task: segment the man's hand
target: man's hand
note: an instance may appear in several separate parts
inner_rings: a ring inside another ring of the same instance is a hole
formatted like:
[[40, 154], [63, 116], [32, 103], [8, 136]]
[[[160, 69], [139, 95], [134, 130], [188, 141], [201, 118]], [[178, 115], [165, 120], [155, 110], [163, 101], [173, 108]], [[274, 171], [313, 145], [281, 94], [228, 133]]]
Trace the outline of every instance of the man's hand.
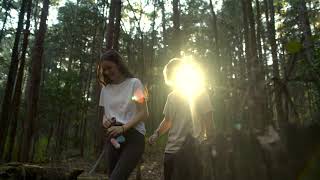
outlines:
[[148, 143], [151, 145], [155, 144], [155, 143], [157, 140], [159, 136], [159, 134], [157, 131], [153, 133], [154, 134], [150, 136], [148, 140]]

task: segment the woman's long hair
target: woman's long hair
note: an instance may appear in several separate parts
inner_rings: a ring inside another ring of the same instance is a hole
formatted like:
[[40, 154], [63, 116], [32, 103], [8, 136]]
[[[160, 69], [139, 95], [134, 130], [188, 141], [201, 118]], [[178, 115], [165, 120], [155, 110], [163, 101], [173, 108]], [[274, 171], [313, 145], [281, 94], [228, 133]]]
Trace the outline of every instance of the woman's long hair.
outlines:
[[109, 61], [115, 63], [119, 69], [120, 73], [126, 78], [133, 78], [134, 76], [129, 70], [128, 68], [123, 61], [123, 59], [121, 55], [115, 50], [111, 49], [103, 53], [100, 58], [100, 61], [97, 66], [97, 79], [100, 84], [105, 86], [108, 84], [112, 83], [109, 77], [103, 73], [103, 69], [101, 66], [101, 62], [105, 61]]

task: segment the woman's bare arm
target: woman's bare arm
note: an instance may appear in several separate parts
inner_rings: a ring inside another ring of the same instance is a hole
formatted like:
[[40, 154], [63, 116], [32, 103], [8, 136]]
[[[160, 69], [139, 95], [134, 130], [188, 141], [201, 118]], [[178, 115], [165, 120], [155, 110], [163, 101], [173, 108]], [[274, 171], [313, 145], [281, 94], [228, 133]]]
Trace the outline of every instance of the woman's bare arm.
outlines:
[[144, 100], [142, 103], [138, 102], [134, 102], [136, 103], [137, 111], [136, 115], [130, 120], [128, 121], [129, 122], [123, 125], [124, 131], [126, 131], [131, 128], [136, 126], [139, 122], [145, 120], [149, 115], [149, 114], [146, 102]]

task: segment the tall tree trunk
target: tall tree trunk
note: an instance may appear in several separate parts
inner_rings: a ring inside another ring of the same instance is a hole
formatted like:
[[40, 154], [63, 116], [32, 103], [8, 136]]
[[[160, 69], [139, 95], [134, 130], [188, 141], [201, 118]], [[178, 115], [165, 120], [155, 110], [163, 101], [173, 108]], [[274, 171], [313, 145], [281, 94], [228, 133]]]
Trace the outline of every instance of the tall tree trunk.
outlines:
[[249, 30], [248, 47], [249, 59], [247, 59], [248, 69], [249, 84], [250, 88], [249, 92], [252, 94], [251, 101], [249, 99], [249, 127], [253, 127], [261, 129], [265, 126], [265, 119], [266, 115], [265, 113], [266, 107], [266, 103], [263, 97], [265, 93], [264, 92], [264, 78], [262, 74], [262, 67], [258, 60], [257, 51], [255, 24], [253, 12], [252, 7], [252, 0], [245, 0], [243, 6], [244, 4], [246, 12], [248, 19]]
[[167, 44], [167, 37], [166, 28], [166, 24], [165, 9], [165, 1], [163, 0], [158, 0], [161, 2], [159, 2], [161, 10], [162, 24], [161, 22], [162, 28], [162, 32], [164, 48], [166, 48]]
[[31, 145], [30, 150], [31, 151], [30, 154], [30, 160], [28, 160], [32, 162], [34, 159], [34, 157], [36, 152], [36, 148], [39, 137], [39, 133], [37, 130], [36, 134], [33, 134], [32, 141], [30, 144]]
[[[40, 18], [39, 15], [38, 10], [39, 12], [39, 4], [40, 0], [33, 0], [33, 20], [34, 34], [37, 34], [38, 29], [39, 19]], [[31, 66], [28, 66], [26, 76], [26, 81], [24, 89], [25, 89], [24, 94], [25, 99], [27, 99], [29, 92], [28, 93], [30, 85], [31, 82], [29, 81], [32, 79], [27, 77], [31, 76]]]
[[210, 9], [212, 16], [212, 26], [214, 38], [214, 41], [215, 53], [218, 58], [220, 55], [218, 37], [218, 33], [217, 20], [216, 13], [215, 13], [213, 5], [212, 0], [210, 0]]
[[85, 116], [84, 119], [83, 118], [81, 124], [83, 124], [81, 128], [80, 129], [80, 156], [83, 157], [84, 155], [85, 144], [86, 140], [85, 142], [86, 132], [86, 122], [87, 120]]
[[174, 56], [180, 56], [181, 48], [181, 38], [180, 21], [180, 5], [179, 0], [173, 0], [173, 4], [172, 2], [173, 8], [173, 14], [172, 18], [173, 22], [173, 34], [172, 39], [173, 44], [172, 49], [175, 49], [174, 54]]
[[12, 50], [11, 60], [6, 87], [2, 104], [2, 110], [0, 122], [0, 159], [2, 159], [2, 157], [6, 140], [8, 127], [9, 123], [9, 115], [11, 111], [12, 101], [12, 96], [16, 77], [18, 68], [19, 60], [19, 44], [22, 28], [23, 30], [23, 24], [26, 6], [27, 4], [27, 0], [22, 0], [22, 3], [20, 8], [18, 24], [16, 31], [14, 43]]
[[32, 50], [32, 65], [31, 84], [29, 92], [29, 95], [27, 103], [27, 117], [24, 124], [24, 136], [22, 144], [21, 155], [21, 161], [30, 161], [30, 144], [35, 133], [35, 129], [37, 114], [37, 108], [39, 95], [39, 91], [41, 76], [41, 70], [42, 66], [43, 56], [44, 47], [43, 47], [47, 25], [46, 23], [48, 15], [49, 5], [49, 0], [43, 0], [43, 6], [41, 14], [40, 26], [36, 38], [35, 44]]
[[[101, 152], [103, 147], [103, 130], [101, 125], [103, 114], [102, 109], [104, 109], [99, 106], [99, 103], [97, 103], [96, 106], [96, 115], [95, 126], [94, 126], [97, 130], [94, 135], [95, 141], [94, 150], [95, 154], [97, 154]], [[93, 96], [95, 100], [95, 102], [99, 102], [99, 100], [101, 89], [101, 85], [96, 81], [93, 93]], [[106, 21], [105, 20], [105, 25], [101, 33], [103, 37], [104, 36], [106, 35], [107, 24], [108, 25]], [[98, 57], [96, 63], [95, 61], [96, 66], [94, 67], [98, 67], [99, 63], [99, 59]], [[103, 45], [103, 40], [98, 43], [100, 46], [101, 48]], [[106, 10], [105, 18], [109, 17], [108, 16], [107, 13], [108, 11]], [[97, 68], [94, 70], [96, 70], [95, 72], [97, 75]], [[107, 9], [110, 4], [107, 4]]]
[[[153, 109], [154, 107], [155, 101], [154, 103], [155, 97], [155, 91], [153, 88], [149, 88], [150, 83], [156, 82], [155, 81], [155, 76], [153, 73], [156, 66], [155, 61], [155, 47], [154, 49], [156, 39], [155, 22], [156, 16], [157, 18], [156, 12], [158, 1], [154, 1], [153, 7], [154, 5], [154, 7], [152, 15], [152, 21], [151, 28], [152, 32], [151, 35], [152, 35], [151, 39], [151, 43], [149, 47], [150, 49], [151, 50], [147, 52], [150, 52], [150, 62], [148, 67], [151, 67], [146, 69], [148, 70], [147, 76], [146, 83], [148, 86], [148, 92], [150, 96], [150, 100], [148, 106], [149, 104], [150, 109]], [[146, 122], [146, 125], [152, 130], [156, 129], [155, 128], [155, 120], [154, 122], [155, 116], [156, 115], [153, 111], [150, 115], [150, 119], [153, 119], [150, 121]]]
[[264, 130], [267, 124], [268, 119], [267, 104], [265, 97], [264, 97], [266, 93], [265, 88], [265, 81], [264, 76], [263, 65], [262, 61], [258, 61], [257, 48], [257, 42], [255, 26], [254, 15], [251, 0], [249, 0], [248, 6], [249, 14], [249, 21], [251, 32], [252, 54], [252, 70], [254, 71], [255, 81], [255, 103], [257, 106], [257, 111], [253, 112], [255, 113], [255, 127], [261, 129], [259, 130]]
[[[263, 29], [262, 37], [263, 45], [264, 57], [264, 61], [263, 61], [265, 68], [266, 78], [270, 79], [269, 78], [269, 74], [268, 61], [268, 56], [269, 44], [268, 44], [269, 42], [267, 38], [268, 34], [266, 34], [270, 31], [266, 30], [265, 31], [263, 27], [262, 31]], [[266, 22], [267, 29], [268, 29], [268, 23], [270, 18], [269, 18], [268, 1], [269, 0], [263, 0], [264, 10]]]
[[[156, 38], [156, 34], [157, 36], [155, 29], [155, 21], [157, 16], [156, 13], [157, 3], [158, 2], [154, 1], [154, 8], [152, 16], [152, 22], [151, 26], [152, 32], [151, 34], [152, 36], [150, 48], [151, 48], [151, 53], [150, 64], [151, 70], [153, 70], [155, 66], [156, 68], [155, 61], [155, 47], [154, 49]], [[148, 73], [148, 77], [152, 79], [148, 79], [151, 81], [149, 82], [153, 81], [153, 77], [154, 77], [152, 74]]]
[[244, 82], [246, 76], [245, 69], [245, 58], [243, 56], [244, 52], [243, 51], [243, 35], [241, 32], [239, 35], [239, 39], [237, 45], [238, 43], [238, 64], [237, 64], [239, 68], [239, 78], [241, 82]]
[[142, 66], [140, 66], [139, 76], [141, 77], [142, 82], [145, 82], [146, 78], [146, 70], [147, 68], [146, 64], [147, 66], [145, 55], [145, 50], [144, 35], [142, 30], [141, 29], [142, 14], [143, 12], [141, 9], [139, 16], [137, 31], [139, 32], [140, 36], [140, 46], [138, 58], [141, 59], [142, 63]]
[[62, 139], [63, 135], [62, 135], [63, 119], [63, 115], [64, 113], [62, 108], [60, 106], [58, 115], [57, 120], [58, 120], [57, 124], [56, 129], [55, 147], [54, 156], [57, 158], [61, 154], [62, 150]]
[[53, 123], [50, 127], [49, 133], [48, 136], [48, 140], [45, 151], [45, 153], [48, 157], [48, 151], [50, 147], [51, 142], [54, 129]]
[[[95, 35], [94, 33], [91, 49], [91, 58], [92, 56], [91, 62], [89, 68], [89, 77], [87, 80], [85, 91], [86, 95], [85, 104], [86, 102], [85, 106], [84, 119], [83, 118], [84, 124], [83, 122], [83, 127], [82, 134], [80, 130], [81, 141], [80, 145], [81, 145], [80, 149], [80, 153], [82, 157], [83, 156], [85, 147], [85, 142], [87, 127], [86, 129], [87, 120], [87, 116], [89, 105], [89, 100], [91, 92], [90, 91], [91, 87], [92, 77], [94, 69], [93, 69], [96, 58], [96, 45], [97, 33], [97, 29], [95, 29]], [[81, 128], [80, 129], [81, 131]]]
[[34, 11], [33, 15], [34, 13], [33, 17], [34, 15], [34, 29], [35, 35], [38, 30], [38, 26], [39, 22], [38, 23], [39, 17], [38, 19], [39, 15], [39, 4], [40, 0], [34, 0], [34, 8], [33, 13]]
[[261, 41], [262, 31], [261, 14], [260, 8], [260, 4], [259, 0], [255, 0], [256, 8], [256, 13], [257, 29], [257, 40], [256, 44], [257, 42], [258, 53], [258, 57], [260, 62], [263, 62], [262, 51]]
[[[274, 16], [275, 18], [274, 1], [272, 0], [268, 0], [267, 4], [268, 6], [269, 7], [265, 9], [270, 13], [270, 21], [268, 22], [267, 23], [269, 35], [269, 41], [271, 48], [272, 57], [273, 63], [272, 65], [273, 69], [273, 76], [276, 80], [280, 80], [279, 65], [277, 50], [276, 35], [275, 25], [275, 21]], [[281, 85], [279, 85], [278, 81], [274, 81], [274, 94], [275, 98], [276, 118], [280, 126], [283, 127], [282, 125], [284, 118], [283, 110], [281, 89]]]
[[114, 29], [115, 29], [114, 36], [114, 49], [118, 51], [119, 49], [119, 41], [121, 26], [120, 27], [121, 17], [121, 10], [122, 4], [121, 0], [118, 0], [116, 3], [115, 12], [116, 18], [115, 16], [116, 21]]
[[20, 64], [18, 74], [16, 81], [16, 85], [14, 89], [14, 92], [12, 105], [13, 111], [11, 115], [10, 116], [10, 120], [12, 121], [8, 142], [8, 152], [6, 157], [6, 161], [11, 161], [13, 151], [14, 143], [15, 145], [16, 131], [19, 114], [20, 104], [22, 89], [22, 85], [24, 73], [25, 62], [28, 45], [29, 40], [28, 39], [30, 33], [29, 28], [30, 28], [31, 10], [32, 4], [32, 0], [28, 0], [27, 10], [27, 14], [26, 27], [24, 31], [24, 35], [22, 47], [22, 53], [20, 59]]
[[312, 38], [312, 32], [311, 30], [309, 18], [308, 11], [305, 0], [302, 0], [298, 1], [298, 12], [299, 22], [300, 28], [303, 33], [303, 45], [307, 59], [312, 66], [314, 63], [314, 44]]
[[[215, 69], [212, 72], [211, 76], [214, 77], [215, 75], [219, 87], [220, 85], [221, 87], [222, 80], [221, 73], [222, 75], [221, 68], [222, 65], [220, 56], [221, 56], [219, 41], [218, 31], [217, 20], [216, 12], [214, 11], [214, 7], [212, 1], [213, 0], [210, 0], [210, 4], [209, 4], [212, 17], [211, 24], [212, 24], [213, 36], [212, 41], [214, 52], [215, 53], [214, 56], [215, 62], [212, 62], [212, 64], [211, 68]], [[210, 84], [213, 84], [213, 82], [210, 82]], [[210, 79], [212, 79], [211, 77]], [[215, 73], [217, 74], [214, 74]]]
[[[246, 6], [247, 0], [241, 0], [242, 9], [243, 15], [243, 33], [244, 37], [245, 53], [245, 62], [244, 62], [246, 65], [246, 76], [248, 80], [249, 83], [248, 90], [246, 90], [252, 92], [252, 84], [250, 84], [252, 81], [252, 76], [250, 73], [251, 71], [250, 60], [249, 39], [249, 30], [248, 15], [247, 4]], [[251, 111], [252, 106], [250, 106], [250, 102], [253, 102], [252, 97], [249, 98], [247, 102], [248, 102], [248, 109], [249, 113], [247, 114], [251, 115], [250, 111]], [[244, 125], [248, 127], [250, 126], [250, 123], [252, 118], [250, 116], [249, 119], [244, 122]], [[246, 91], [245, 94], [247, 93]], [[252, 94], [251, 92], [250, 94]]]
[[[91, 86], [92, 73], [92, 69], [90, 68], [89, 77], [87, 81], [87, 85], [86, 90], [85, 89], [87, 95], [85, 101], [85, 105], [84, 110], [83, 117], [80, 128], [80, 154], [83, 158], [85, 148], [86, 146], [86, 141], [87, 123], [87, 117], [89, 105], [89, 98]], [[94, 67], [93, 66], [94, 60], [92, 60], [92, 66], [89, 67]]]
[[293, 3], [297, 3], [298, 14], [299, 24], [300, 28], [303, 33], [303, 46], [304, 52], [307, 62], [309, 65], [312, 72], [311, 71], [311, 76], [316, 79], [315, 84], [319, 92], [320, 90], [320, 77], [319, 73], [320, 69], [316, 67], [316, 64], [314, 60], [315, 59], [314, 44], [312, 34], [309, 17], [308, 10], [306, 4], [306, 0], [301, 0]]
[[112, 49], [114, 44], [114, 30], [115, 32], [114, 28], [115, 14], [116, 2], [120, 0], [111, 0], [109, 12], [108, 25], [108, 27], [106, 37], [106, 49]]
[[[245, 49], [245, 57], [246, 61], [244, 62], [248, 62], [249, 58], [250, 58], [249, 53], [249, 32], [248, 15], [246, 3], [246, 0], [242, 0], [242, 4], [243, 20], [243, 29]], [[246, 63], [246, 70], [248, 79], [250, 82], [251, 76], [249, 76], [249, 69], [250, 71], [249, 63]]]

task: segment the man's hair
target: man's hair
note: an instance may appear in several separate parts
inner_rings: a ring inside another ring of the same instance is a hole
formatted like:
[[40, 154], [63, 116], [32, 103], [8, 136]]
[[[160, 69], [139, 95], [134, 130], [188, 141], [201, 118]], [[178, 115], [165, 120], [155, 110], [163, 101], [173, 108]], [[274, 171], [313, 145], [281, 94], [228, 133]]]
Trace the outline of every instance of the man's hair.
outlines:
[[171, 85], [172, 85], [172, 84], [174, 80], [173, 78], [175, 70], [176, 70], [176, 68], [180, 66], [183, 62], [180, 58], [174, 58], [170, 60], [165, 66], [163, 72], [164, 77], [166, 84]]

